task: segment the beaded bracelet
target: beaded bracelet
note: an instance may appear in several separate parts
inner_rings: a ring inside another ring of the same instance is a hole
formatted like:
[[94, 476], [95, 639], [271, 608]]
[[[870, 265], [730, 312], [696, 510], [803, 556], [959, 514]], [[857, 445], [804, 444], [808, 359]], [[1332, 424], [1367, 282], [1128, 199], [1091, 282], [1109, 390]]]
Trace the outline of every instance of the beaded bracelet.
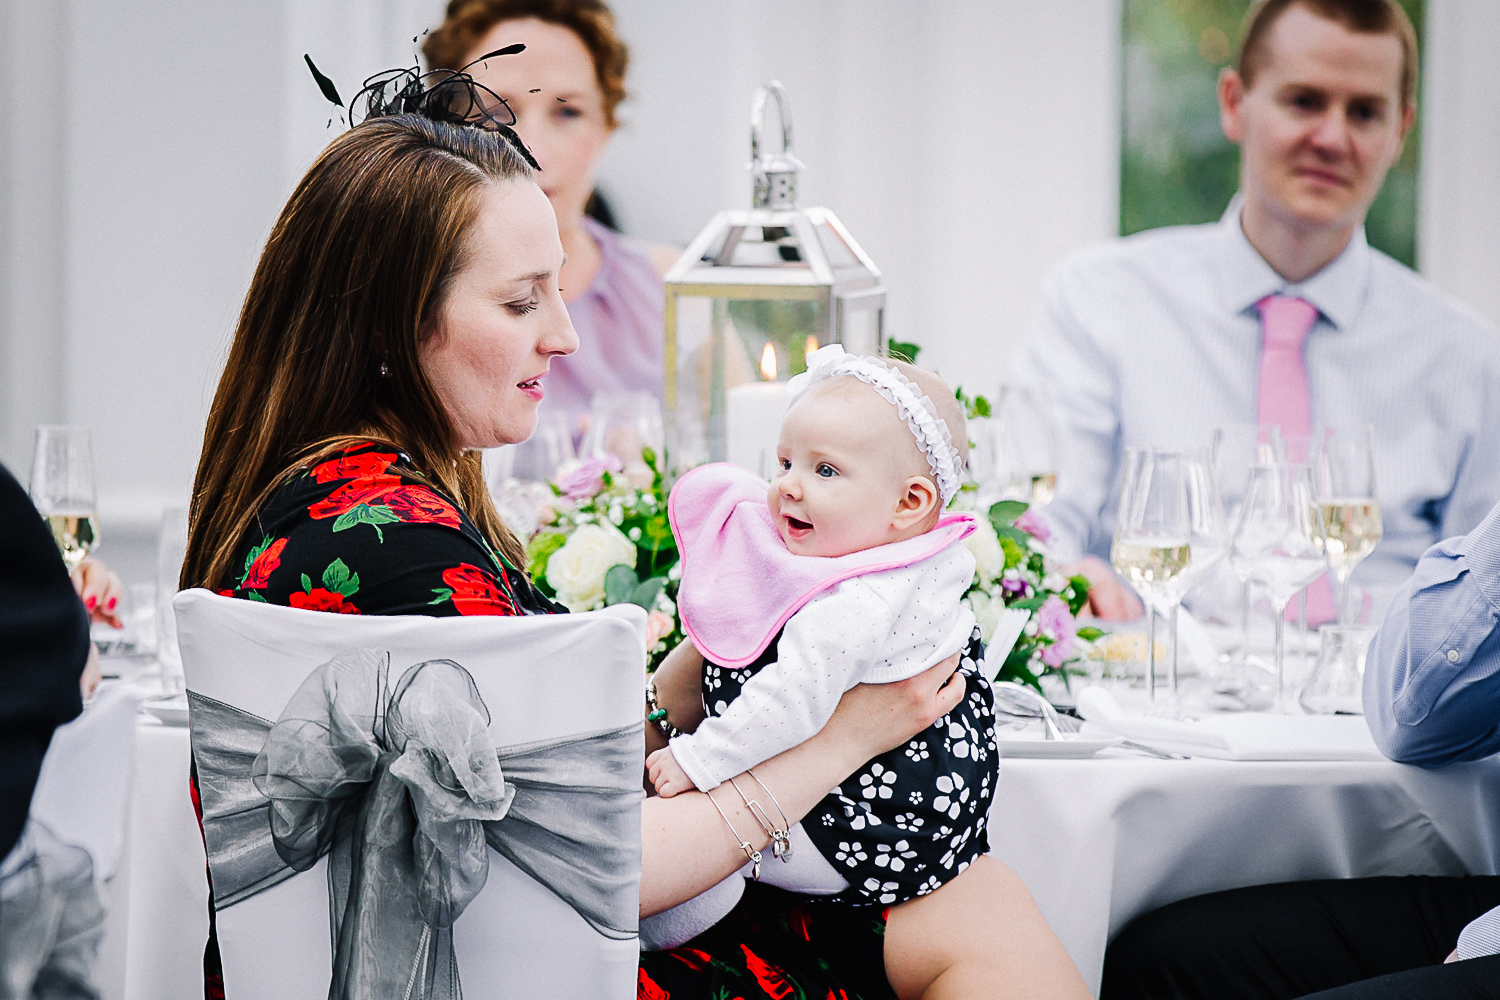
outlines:
[[761, 869], [762, 855], [760, 851], [755, 849], [751, 843], [743, 839], [734, 828], [727, 815], [711, 793], [705, 793], [730, 830], [732, 835], [738, 843], [738, 848], [744, 851], [752, 866], [752, 879], [759, 882]]
[[645, 691], [646, 702], [649, 710], [646, 717], [647, 721], [655, 725], [664, 737], [669, 740], [681, 735], [681, 731], [670, 723], [666, 709], [660, 706], [653, 679], [648, 679]]
[[747, 770], [747, 774], [762, 788], [771, 799], [782, 819], [782, 826], [778, 828], [769, 818], [758, 801], [747, 797], [734, 778], [727, 779], [744, 802], [747, 809], [760, 825], [765, 833], [772, 838], [772, 855], [786, 863], [792, 854], [788, 829], [789, 825], [783, 811], [769, 790], [751, 771]]

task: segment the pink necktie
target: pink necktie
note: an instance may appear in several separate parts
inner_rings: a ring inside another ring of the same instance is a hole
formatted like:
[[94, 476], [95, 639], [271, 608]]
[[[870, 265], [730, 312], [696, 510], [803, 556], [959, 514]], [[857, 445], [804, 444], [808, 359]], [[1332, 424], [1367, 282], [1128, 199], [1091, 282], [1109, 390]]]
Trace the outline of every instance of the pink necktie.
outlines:
[[[1287, 443], [1287, 459], [1294, 462], [1308, 462], [1307, 446], [1312, 432], [1310, 391], [1304, 356], [1305, 340], [1318, 316], [1317, 308], [1303, 299], [1272, 294], [1256, 303], [1262, 319], [1262, 337], [1258, 389], [1258, 421], [1261, 425], [1278, 424]], [[1323, 574], [1307, 588], [1308, 625], [1315, 626], [1335, 620], [1337, 615], [1328, 575]], [[1288, 619], [1295, 620], [1296, 612], [1294, 603], [1287, 608]]]

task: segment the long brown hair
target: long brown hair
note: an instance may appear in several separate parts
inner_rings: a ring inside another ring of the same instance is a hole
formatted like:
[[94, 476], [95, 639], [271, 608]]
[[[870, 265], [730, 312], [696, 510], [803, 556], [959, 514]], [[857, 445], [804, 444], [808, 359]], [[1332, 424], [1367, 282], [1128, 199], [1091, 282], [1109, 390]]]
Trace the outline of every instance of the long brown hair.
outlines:
[[466, 262], [467, 235], [478, 213], [480, 191], [491, 182], [532, 179], [531, 169], [505, 139], [491, 132], [401, 115], [366, 121], [335, 139], [311, 167], [279, 216], [257, 265], [208, 419], [189, 512], [188, 546], [180, 586], [217, 588], [253, 520], [270, 495], [295, 469], [362, 438], [377, 438], [406, 451], [425, 479], [454, 499], [498, 550], [518, 566], [524, 566], [524, 548], [497, 515], [483, 480], [478, 452], [461, 453], [453, 426], [419, 363], [419, 346], [432, 333], [446, 290]]
[[497, 24], [503, 21], [533, 18], [569, 29], [578, 37], [590, 54], [601, 93], [605, 123], [612, 128], [617, 125], [616, 109], [626, 96], [625, 81], [629, 58], [628, 49], [617, 33], [613, 12], [603, 0], [450, 0], [442, 23], [428, 34], [421, 46], [429, 69], [460, 69], [477, 54], [475, 49], [481, 39]]

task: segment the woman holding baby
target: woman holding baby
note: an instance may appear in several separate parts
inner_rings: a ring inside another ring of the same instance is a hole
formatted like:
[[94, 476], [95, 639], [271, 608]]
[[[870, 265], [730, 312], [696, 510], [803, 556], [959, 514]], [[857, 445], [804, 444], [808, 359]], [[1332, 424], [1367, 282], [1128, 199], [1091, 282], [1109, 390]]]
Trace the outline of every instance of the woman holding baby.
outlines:
[[[497, 516], [483, 484], [477, 449], [523, 440], [533, 431], [549, 368], [579, 346], [557, 282], [565, 261], [555, 215], [517, 141], [489, 117], [377, 112], [332, 142], [302, 180], [272, 231], [251, 284], [210, 414], [194, 490], [182, 583], [247, 599], [347, 614], [561, 614], [526, 578], [523, 546]], [[961, 757], [927, 735], [938, 721], [983, 720], [982, 681], [952, 671], [968, 649], [968, 624], [943, 603], [955, 547], [928, 536], [962, 531], [940, 513], [962, 460], [931, 375], [858, 358], [807, 388], [789, 416], [778, 485], [732, 510], [689, 518], [702, 539], [751, 530], [776, 559], [822, 559], [835, 570], [813, 580], [818, 596], [797, 606], [757, 606], [752, 641], [702, 625], [711, 664], [685, 644], [658, 675], [655, 697], [675, 729], [706, 727], [700, 745], [673, 743], [715, 765], [643, 806], [642, 917], [660, 915], [736, 877], [749, 852], [764, 851], [766, 867], [792, 825], [844, 814], [828, 803], [830, 789], [913, 746]], [[902, 888], [892, 902], [861, 895], [855, 880], [832, 902], [746, 880], [728, 912], [683, 944], [641, 956], [640, 997], [886, 997], [1087, 996], [1082, 981], [1017, 878], [983, 849], [966, 805], [952, 824], [968, 838], [931, 892]], [[781, 649], [778, 670], [811, 663], [773, 739], [753, 735], [765, 703], [752, 670], [733, 665]], [[713, 701], [704, 719], [703, 678], [732, 674], [755, 714], [747, 723]], [[775, 831], [765, 828], [734, 788], [761, 788], [777, 805]], [[870, 428], [869, 441], [830, 441], [827, 426], [855, 411]], [[822, 835], [809, 827], [803, 852], [833, 870]], [[817, 606], [829, 600], [863, 623], [855, 636]], [[980, 783], [994, 762], [964, 763]], [[665, 786], [669, 754], [652, 761]], [[897, 560], [868, 555], [906, 545]], [[653, 751], [664, 741], [648, 726]]]

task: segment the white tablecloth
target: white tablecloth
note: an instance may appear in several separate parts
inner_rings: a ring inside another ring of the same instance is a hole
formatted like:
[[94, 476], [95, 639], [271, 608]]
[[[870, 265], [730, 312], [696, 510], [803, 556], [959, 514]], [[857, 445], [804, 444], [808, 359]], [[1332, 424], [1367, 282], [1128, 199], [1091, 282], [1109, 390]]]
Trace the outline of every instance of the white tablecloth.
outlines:
[[1151, 909], [1192, 895], [1255, 884], [1323, 878], [1410, 874], [1451, 875], [1500, 873], [1500, 758], [1433, 771], [1387, 762], [1245, 762], [1199, 759], [1159, 760], [1110, 751], [1111, 756], [1085, 760], [1004, 759], [992, 819], [993, 853], [1016, 869], [1071, 955], [1091, 990], [1098, 993], [1106, 942], [1132, 918]]
[[[991, 821], [994, 852], [1020, 874], [1092, 989], [1097, 993], [1106, 943], [1130, 918], [1157, 906], [1203, 892], [1276, 881], [1390, 874], [1500, 873], [1500, 759], [1430, 771], [1384, 762], [1299, 762], [1165, 761], [1110, 752], [1113, 756], [1077, 761], [1005, 759]], [[197, 1000], [202, 996], [201, 959], [207, 924], [203, 851], [187, 791], [189, 731], [153, 724], [139, 726], [125, 857], [115, 883], [101, 971], [108, 1000]]]

